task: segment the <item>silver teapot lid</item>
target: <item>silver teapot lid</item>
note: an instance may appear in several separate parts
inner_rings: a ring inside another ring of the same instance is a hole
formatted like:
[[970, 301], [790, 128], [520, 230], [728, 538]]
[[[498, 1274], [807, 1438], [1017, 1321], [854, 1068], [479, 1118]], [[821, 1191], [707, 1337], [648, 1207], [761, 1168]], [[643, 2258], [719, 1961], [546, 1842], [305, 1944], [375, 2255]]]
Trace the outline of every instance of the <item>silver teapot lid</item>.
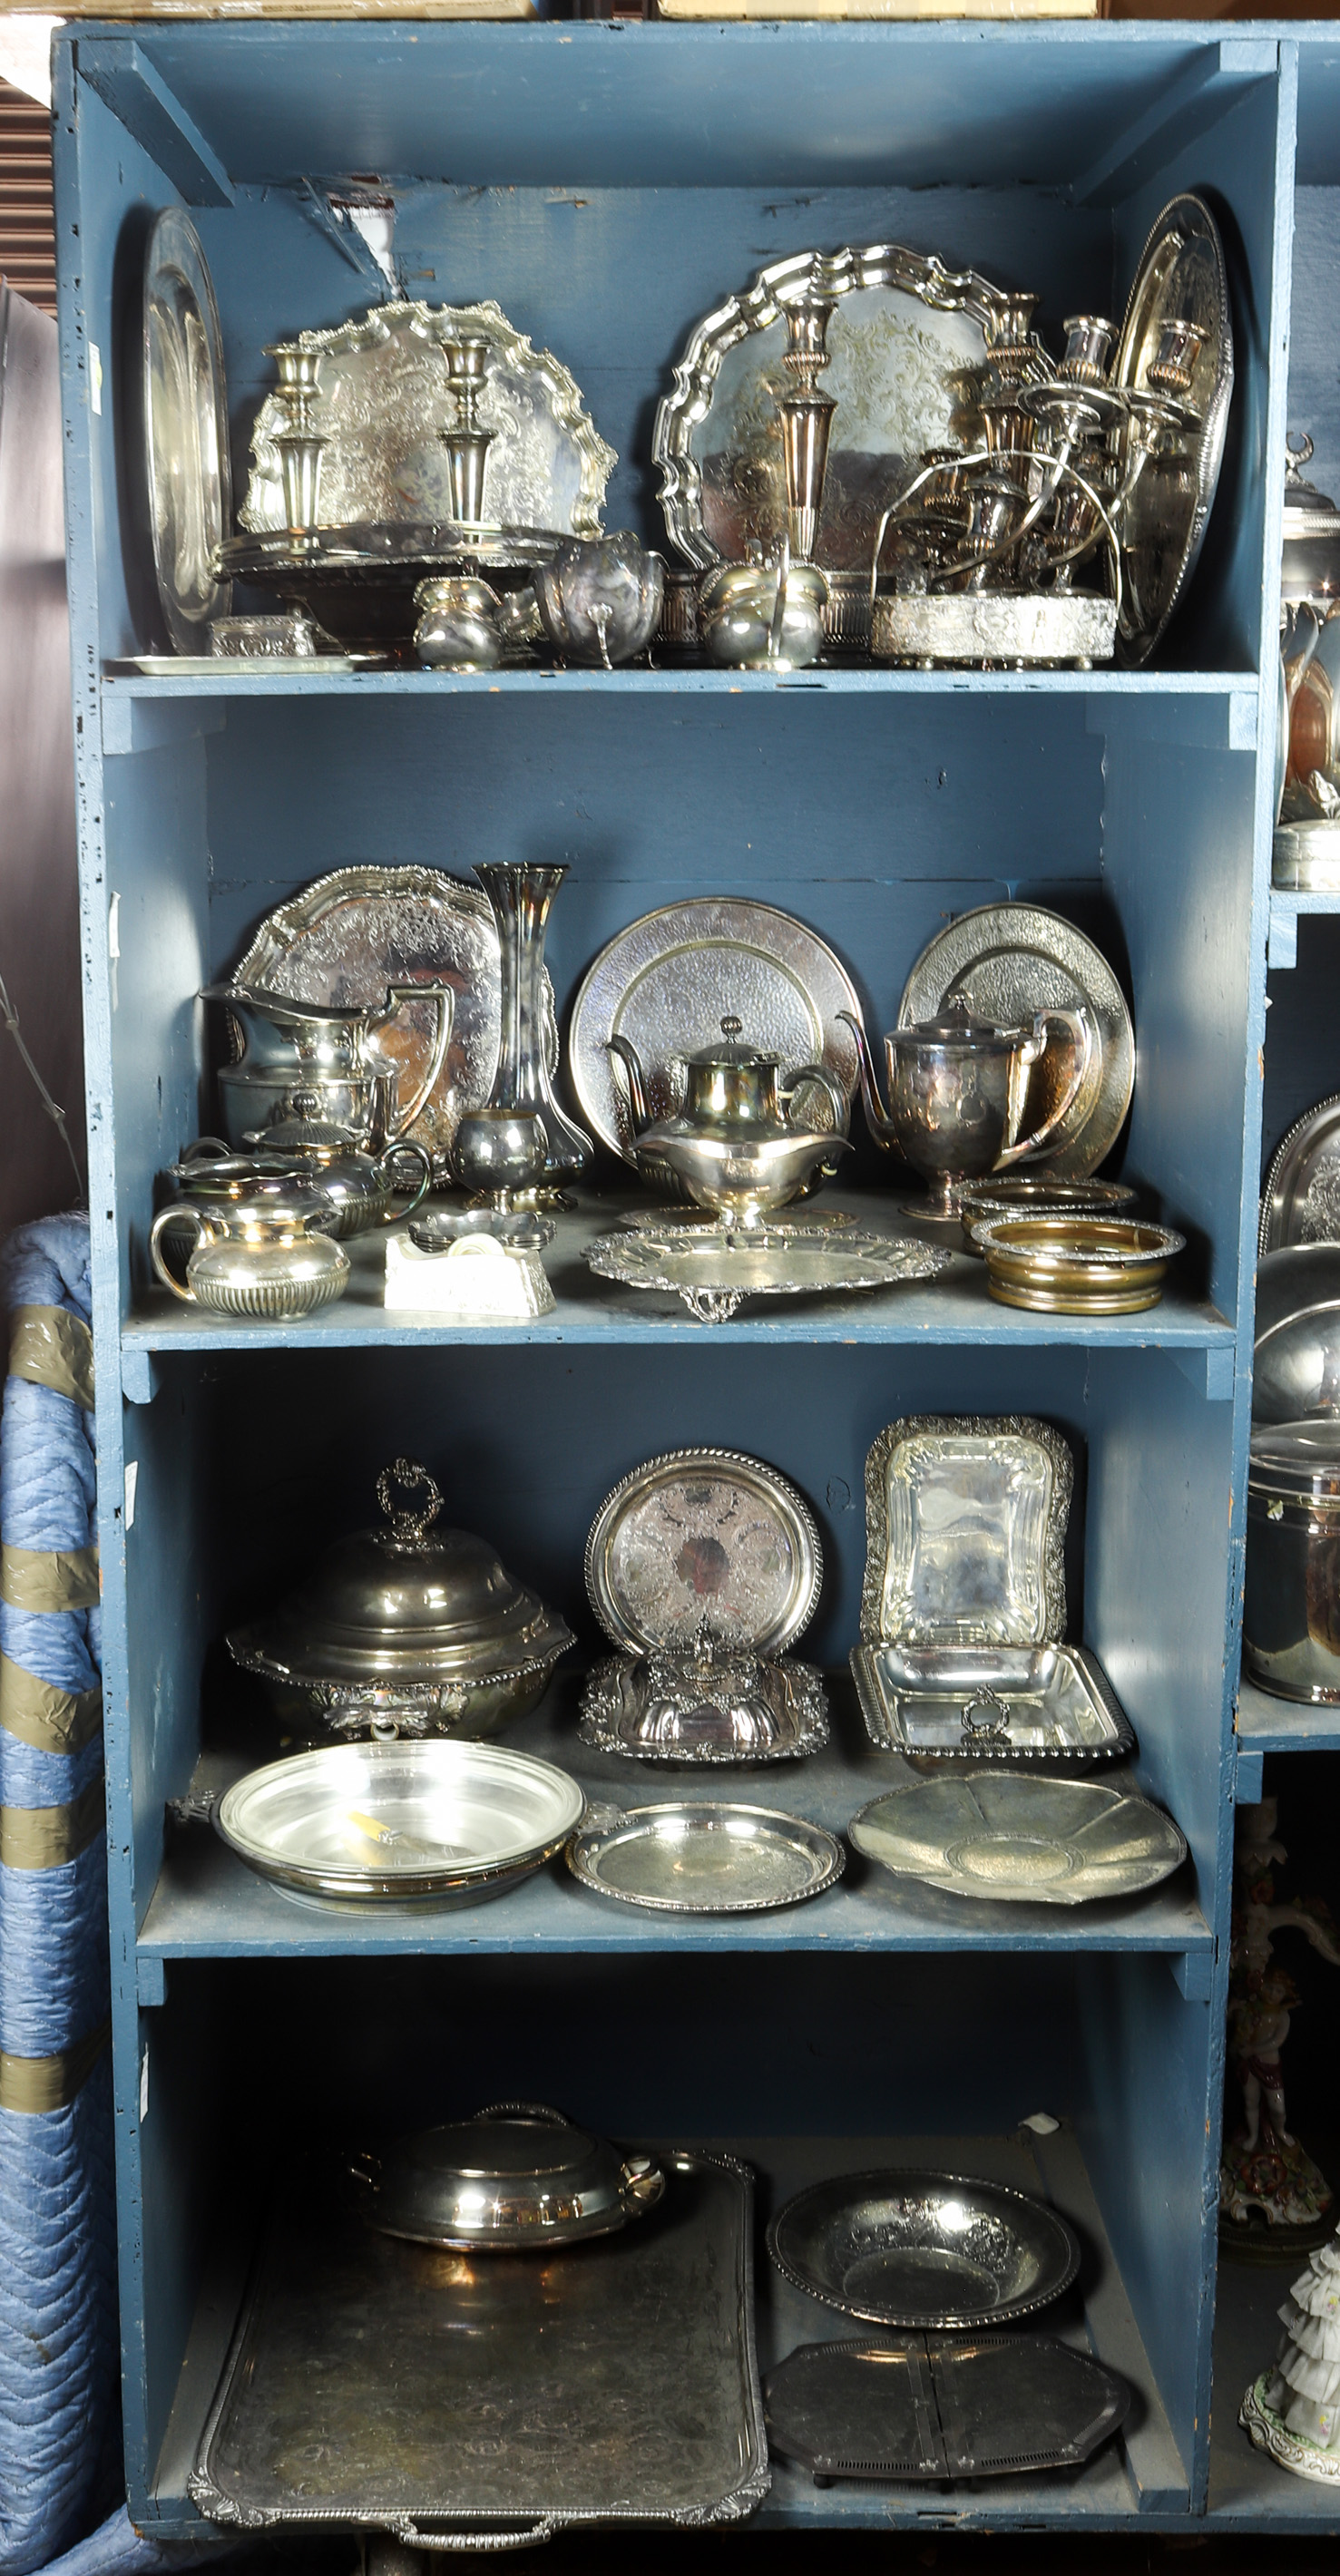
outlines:
[[266, 1153], [332, 1156], [363, 1151], [359, 1137], [351, 1129], [320, 1117], [320, 1095], [308, 1089], [288, 1094], [277, 1106], [264, 1127], [247, 1131], [243, 1140], [250, 1146]]
[[776, 1053], [758, 1049], [743, 1039], [743, 1024], [738, 1016], [731, 1014], [721, 1019], [721, 1040], [710, 1042], [683, 1059], [688, 1066], [707, 1069], [722, 1067], [764, 1069], [775, 1069], [781, 1061]]

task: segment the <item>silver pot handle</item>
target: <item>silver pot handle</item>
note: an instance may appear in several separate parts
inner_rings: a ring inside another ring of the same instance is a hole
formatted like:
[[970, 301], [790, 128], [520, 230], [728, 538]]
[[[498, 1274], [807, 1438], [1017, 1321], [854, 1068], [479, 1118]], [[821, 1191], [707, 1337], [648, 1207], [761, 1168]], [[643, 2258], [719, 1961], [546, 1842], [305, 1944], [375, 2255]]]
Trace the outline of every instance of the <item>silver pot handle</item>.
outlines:
[[551, 2516], [542, 2516], [533, 2524], [510, 2531], [431, 2533], [421, 2531], [411, 2520], [394, 2525], [395, 2537], [408, 2546], [436, 2552], [468, 2551], [493, 2553], [520, 2549], [551, 2540], [559, 2526]]
[[787, 1121], [791, 1123], [793, 1102], [801, 1084], [808, 1083], [820, 1087], [826, 1094], [833, 1110], [835, 1139], [843, 1138], [848, 1115], [848, 1105], [846, 1095], [840, 1083], [827, 1067], [816, 1063], [808, 1063], [800, 1066], [787, 1076], [781, 1095]]
[[500, 2117], [517, 2117], [560, 2128], [566, 2128], [572, 2125], [568, 2116], [550, 2106], [526, 2101], [504, 2101], [488, 2105], [473, 2116], [478, 2120]]
[[167, 1228], [189, 1226], [194, 1228], [195, 1241], [191, 1248], [192, 1253], [207, 1241], [216, 1239], [218, 1232], [200, 1208], [189, 1201], [178, 1201], [162, 1209], [154, 1219], [150, 1229], [149, 1248], [152, 1267], [159, 1280], [182, 1302], [199, 1303], [190, 1284], [179, 1281], [168, 1266], [161, 1247], [162, 1237]]
[[407, 1206], [398, 1211], [389, 1210], [379, 1222], [386, 1224], [402, 1222], [413, 1214], [427, 1194], [432, 1182], [432, 1164], [430, 1154], [416, 1141], [403, 1136], [389, 1144], [379, 1160], [392, 1187], [399, 1188], [400, 1184], [395, 1182], [392, 1168], [398, 1159], [409, 1157], [419, 1165], [419, 1179]]
[[1036, 1062], [1045, 1049], [1045, 1029], [1052, 1024], [1064, 1028], [1078, 1048], [1078, 1061], [1072, 1064], [1071, 1077], [1057, 1106], [1038, 1128], [1013, 1143], [999, 1155], [994, 1170], [1003, 1171], [1040, 1147], [1052, 1136], [1073, 1105], [1089, 1071], [1094, 1051], [1092, 1031], [1087, 1015], [1071, 1009], [1047, 1009], [1035, 1015], [1030, 1052], [1024, 1052], [1024, 1064]]
[[665, 2193], [665, 2174], [650, 2156], [636, 2155], [628, 2158], [620, 2168], [620, 2197], [625, 2209], [642, 2214], [658, 2205]]

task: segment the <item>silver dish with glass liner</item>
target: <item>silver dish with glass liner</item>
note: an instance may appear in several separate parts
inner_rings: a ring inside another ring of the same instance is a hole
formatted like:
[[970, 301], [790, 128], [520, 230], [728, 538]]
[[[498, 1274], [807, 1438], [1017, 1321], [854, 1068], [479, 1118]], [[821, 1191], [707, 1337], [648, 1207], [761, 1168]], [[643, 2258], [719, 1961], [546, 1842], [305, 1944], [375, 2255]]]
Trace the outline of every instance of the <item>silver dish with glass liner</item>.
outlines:
[[598, 1812], [567, 1846], [568, 1866], [577, 1880], [594, 1893], [657, 1911], [702, 1915], [753, 1913], [798, 1903], [823, 1893], [842, 1876], [846, 1856], [836, 1838], [810, 1821], [752, 1805], [680, 1801], [612, 1813]]
[[839, 2175], [809, 2187], [786, 2204], [768, 2223], [767, 2243], [772, 2262], [793, 2287], [848, 2315], [897, 2329], [949, 2332], [1007, 2323], [1037, 2314], [1069, 2288], [1079, 2269], [1080, 2248], [1073, 2230], [1057, 2210], [1004, 2185], [911, 2166]]
[[183, 655], [207, 651], [210, 622], [230, 608], [231, 588], [216, 568], [216, 550], [229, 533], [232, 511], [230, 444], [221, 330], [209, 270], [193, 223], [181, 207], [167, 206], [156, 217], [149, 233], [144, 270], [142, 384], [150, 533], [159, 598], [171, 641]]
[[747, 1297], [868, 1292], [932, 1278], [948, 1265], [949, 1253], [912, 1238], [853, 1230], [848, 1232], [778, 1231], [759, 1226], [732, 1232], [720, 1224], [711, 1231], [665, 1229], [599, 1237], [585, 1248], [585, 1259], [595, 1274], [620, 1286], [678, 1296], [699, 1323], [729, 1322]]
[[434, 1740], [339, 1744], [291, 1756], [252, 1772], [226, 1791], [213, 1810], [215, 1829], [245, 1864], [290, 1895], [377, 1912], [388, 1905], [463, 1905], [505, 1893], [559, 1851], [581, 1821], [586, 1801], [578, 1785], [552, 1763], [487, 1744]]
[[626, 2154], [546, 2105], [507, 2101], [487, 2107], [472, 2118], [400, 2138], [382, 2154], [364, 2153], [355, 2160], [353, 2173], [366, 2192], [365, 2218], [378, 2232], [419, 2243], [475, 2253], [541, 2252], [613, 2233], [657, 2207], [665, 2193], [665, 2174], [655, 2158], [645, 2153]]
[[1340, 1704], [1340, 1422], [1332, 1418], [1255, 1426], [1250, 1445], [1243, 1641], [1243, 1671], [1263, 1689], [1283, 1699], [1314, 1705]]
[[1172, 1874], [1186, 1858], [1186, 1840], [1167, 1812], [1130, 1791], [1033, 1770], [952, 1767], [873, 1800], [848, 1825], [848, 1838], [857, 1851], [893, 1872], [952, 1894], [982, 1900], [1070, 1905], [1121, 1898], [1144, 1892]]

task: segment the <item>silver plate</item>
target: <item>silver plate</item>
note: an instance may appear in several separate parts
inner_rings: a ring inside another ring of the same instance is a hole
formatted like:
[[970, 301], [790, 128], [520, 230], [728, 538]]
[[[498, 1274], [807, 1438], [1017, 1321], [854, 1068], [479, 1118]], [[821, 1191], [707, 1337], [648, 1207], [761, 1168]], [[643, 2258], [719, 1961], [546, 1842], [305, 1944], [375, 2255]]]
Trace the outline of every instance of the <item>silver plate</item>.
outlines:
[[1060, 1639], [1065, 1627], [1064, 1542], [1074, 1478], [1070, 1446], [1052, 1427], [1032, 1417], [912, 1416], [889, 1424], [874, 1440], [865, 1461], [867, 1548], [860, 1617], [861, 1641], [924, 1649], [1032, 1648]]
[[1271, 1158], [1262, 1192], [1257, 1255], [1311, 1242], [1340, 1242], [1340, 1093], [1318, 1102], [1287, 1131]]
[[850, 2316], [901, 2329], [946, 2332], [1009, 2322], [1036, 2314], [1068, 2289], [1079, 2268], [1079, 2246], [1073, 2231], [1058, 2211], [1007, 2186], [918, 2167], [835, 2176], [798, 2194], [770, 2221], [767, 2248], [777, 2268], [793, 2286]]
[[173, 643], [190, 655], [208, 646], [208, 622], [228, 610], [232, 591], [214, 575], [214, 553], [231, 528], [232, 492], [225, 374], [219, 321], [208, 267], [195, 229], [183, 209], [170, 205], [157, 216], [150, 231], [145, 264], [143, 316], [144, 417], [151, 537], [159, 597]]
[[910, 1238], [869, 1233], [771, 1235], [756, 1244], [743, 1235], [665, 1232], [625, 1233], [599, 1238], [586, 1247], [585, 1258], [595, 1274], [622, 1286], [678, 1296], [700, 1323], [728, 1322], [746, 1297], [861, 1292], [931, 1279], [948, 1265], [949, 1253]]
[[[791, 1657], [756, 1662], [744, 1658], [746, 1671], [704, 1671], [691, 1655], [646, 1659], [625, 1654], [601, 1659], [589, 1670], [583, 1688], [579, 1739], [592, 1749], [643, 1761], [687, 1765], [804, 1759], [828, 1743], [827, 1691], [819, 1669]], [[654, 1694], [659, 1710], [673, 1704], [677, 1726], [669, 1741], [648, 1740], [647, 1721]]]
[[[1059, 1178], [1085, 1178], [1095, 1171], [1114, 1145], [1130, 1104], [1135, 1076], [1135, 1045], [1130, 1013], [1113, 971], [1094, 944], [1063, 918], [1038, 906], [1011, 903], [981, 907], [958, 916], [930, 942], [914, 965], [899, 1004], [898, 1027], [930, 1019], [954, 997], [964, 998], [978, 1015], [1002, 1027], [1029, 1024], [1038, 1011], [1068, 1008], [1082, 1013], [1094, 1046], [1089, 1073], [1049, 1145], [1028, 1166]], [[1029, 1080], [1021, 1126], [1025, 1132], [1041, 1123], [1060, 1096], [1069, 1073], [1069, 1051], [1048, 1047]]]
[[883, 1750], [953, 1760], [1025, 1760], [1033, 1764], [1074, 1768], [1126, 1757], [1134, 1750], [1134, 1735], [1098, 1662], [1083, 1649], [1048, 1645], [1023, 1658], [1033, 1669], [1015, 1676], [972, 1654], [917, 1656], [890, 1645], [861, 1645], [851, 1650], [850, 1665], [869, 1737]]
[[683, 1801], [627, 1811], [616, 1822], [581, 1832], [568, 1844], [568, 1866], [580, 1883], [598, 1894], [649, 1909], [687, 1914], [740, 1914], [792, 1905], [823, 1893], [841, 1877], [846, 1859], [840, 1844], [822, 1828], [803, 1819], [749, 1805]]
[[[818, 1061], [836, 1078], [850, 1103], [860, 1074], [855, 1042], [840, 1014], [862, 1015], [859, 1000], [839, 959], [809, 927], [783, 911], [748, 899], [705, 897], [672, 903], [638, 919], [617, 934], [589, 968], [574, 1001], [569, 1038], [569, 1067], [580, 1106], [600, 1142], [629, 1163], [635, 1159], [626, 1092], [611, 1068], [610, 1041], [617, 1032], [637, 1048], [651, 1120], [676, 1116], [682, 1105], [687, 1055], [720, 1039], [722, 1018], [737, 1015], [749, 1044], [777, 1054], [785, 1071]], [[833, 1124], [826, 1094], [814, 1086], [804, 1112], [820, 1133]]]
[[1113, 384], [1126, 389], [1147, 389], [1149, 367], [1158, 354], [1161, 324], [1170, 320], [1193, 321], [1207, 334], [1195, 357], [1187, 403], [1198, 414], [1199, 426], [1188, 433], [1189, 451], [1151, 458], [1124, 519], [1122, 531], [1123, 600], [1120, 623], [1122, 659], [1143, 663], [1159, 641], [1185, 589], [1200, 553], [1219, 478], [1234, 380], [1233, 340], [1227, 278], [1221, 239], [1209, 209], [1199, 197], [1187, 193], [1171, 201], [1153, 226], [1136, 271], [1112, 373]]
[[605, 1498], [592, 1524], [584, 1556], [588, 1599], [603, 1629], [616, 1645], [632, 1653], [654, 1646], [690, 1648], [701, 1633], [764, 1657], [781, 1655], [804, 1630], [818, 1601], [824, 1563], [816, 1524], [798, 1492], [773, 1467], [730, 1450], [703, 1448], [668, 1452], [637, 1467]]
[[764, 2391], [770, 2450], [804, 2466], [820, 2485], [837, 2478], [942, 2480], [1008, 2473], [1025, 2474], [1079, 2465], [1116, 2432], [1129, 2410], [1130, 2388], [1082, 2352], [1050, 2335], [979, 2332], [967, 2338], [914, 2337], [903, 2345], [867, 2339], [802, 2345], [768, 2376]]
[[675, 391], [659, 403], [651, 444], [670, 543], [696, 567], [743, 559], [750, 539], [769, 541], [786, 525], [787, 503], [777, 396], [788, 390], [783, 303], [808, 294], [835, 298], [820, 389], [837, 400], [815, 559], [826, 568], [869, 568], [880, 514], [914, 473], [925, 448], [977, 442], [978, 422], [953, 379], [985, 359], [987, 319], [1001, 292], [973, 271], [956, 273], [902, 245], [884, 245], [794, 254], [761, 270], [745, 293], [730, 298], [695, 326], [675, 371]]
[[248, 1774], [225, 1793], [214, 1814], [218, 1832], [247, 1865], [283, 1888], [311, 1898], [374, 1903], [431, 1902], [499, 1893], [557, 1852], [581, 1820], [586, 1801], [578, 1785], [554, 1765], [481, 1742], [434, 1739], [345, 1744], [299, 1754]]
[[[442, 1178], [459, 1119], [488, 1100], [497, 1066], [501, 1024], [500, 952], [496, 921], [483, 890], [433, 868], [349, 866], [317, 880], [264, 919], [231, 980], [264, 986], [300, 1002], [383, 1004], [389, 982], [445, 981], [454, 993], [453, 1025], [446, 1060], [427, 1103], [408, 1132], [434, 1157], [435, 1175]], [[427, 1003], [407, 1009], [378, 1043], [384, 1053], [403, 1048], [401, 1074], [411, 1090], [428, 1063], [435, 1025], [435, 1010]], [[558, 1040], [552, 992], [546, 973], [546, 1050], [551, 1072], [558, 1066]]]
[[891, 1870], [954, 1894], [980, 1899], [1069, 1905], [1133, 1895], [1166, 1879], [1186, 1859], [1186, 1842], [1168, 1813], [1127, 1790], [1034, 1772], [953, 1769], [876, 1799], [853, 1819], [847, 1834], [855, 1849]]
[[[549, 351], [537, 351], [491, 300], [461, 308], [398, 300], [371, 309], [335, 330], [300, 332], [295, 345], [320, 353], [316, 423], [327, 439], [321, 465], [320, 514], [323, 526], [372, 521], [451, 519], [448, 457], [438, 432], [455, 421], [456, 403], [448, 388], [441, 342], [465, 332], [491, 342], [486, 381], [479, 399], [479, 425], [495, 434], [486, 466], [485, 505], [489, 520], [582, 535], [598, 534], [606, 484], [617, 460], [592, 423], [570, 372]], [[285, 521], [279, 454], [273, 442], [284, 418], [273, 393], [261, 405], [253, 429], [251, 478], [238, 523], [249, 533], [283, 529]]]

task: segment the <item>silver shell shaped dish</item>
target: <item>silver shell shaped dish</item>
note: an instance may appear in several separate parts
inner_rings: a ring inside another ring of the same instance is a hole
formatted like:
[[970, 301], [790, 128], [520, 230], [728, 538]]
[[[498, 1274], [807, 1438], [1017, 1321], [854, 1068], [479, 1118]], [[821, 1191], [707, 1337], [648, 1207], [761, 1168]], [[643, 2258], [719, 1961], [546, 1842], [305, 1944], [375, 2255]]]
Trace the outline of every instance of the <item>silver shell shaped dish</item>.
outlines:
[[608, 1638], [627, 1654], [650, 1648], [692, 1648], [705, 1629], [714, 1639], [765, 1658], [780, 1655], [799, 1637], [813, 1614], [822, 1584], [823, 1560], [817, 1527], [803, 1499], [779, 1472], [762, 1462], [727, 1449], [697, 1448], [666, 1452], [633, 1469], [604, 1499], [588, 1533], [584, 1567], [588, 1600]]
[[586, 1808], [583, 1792], [563, 1771], [534, 1757], [479, 1743], [432, 1741], [338, 1745], [292, 1756], [246, 1775], [223, 1795], [213, 1817], [220, 1836], [246, 1865], [279, 1887], [303, 1898], [379, 1909], [388, 1904], [462, 1904], [503, 1893], [552, 1857], [576, 1829]]
[[1187, 403], [1197, 416], [1197, 425], [1189, 434], [1190, 463], [1177, 441], [1171, 454], [1151, 458], [1122, 523], [1123, 599], [1119, 630], [1121, 658], [1137, 664], [1148, 660], [1180, 601], [1200, 553], [1218, 483], [1234, 381], [1233, 335], [1222, 239], [1208, 208], [1198, 196], [1184, 193], [1162, 210], [1147, 240], [1135, 275], [1112, 371], [1115, 387], [1147, 390], [1149, 369], [1158, 356], [1162, 324], [1176, 320], [1192, 321], [1205, 335], [1193, 358]]
[[[1072, 1009], [1086, 1019], [1092, 1042], [1090, 1070], [1044, 1151], [1027, 1166], [1041, 1176], [1081, 1180], [1094, 1172], [1115, 1144], [1130, 1105], [1135, 1075], [1135, 1040], [1129, 1011], [1115, 974], [1094, 944], [1062, 917], [1035, 905], [1009, 903], [978, 908], [958, 916], [930, 941], [914, 965], [899, 1003], [898, 1028], [930, 1020], [957, 997], [998, 1027], [1028, 1026], [1039, 1011]], [[1070, 1070], [1067, 1050], [1048, 1047], [1029, 1077], [1021, 1123], [1024, 1133], [1040, 1125], [1062, 1098]]]
[[893, 1645], [882, 1644], [853, 1647], [849, 1661], [868, 1735], [883, 1750], [950, 1761], [1023, 1761], [1034, 1767], [1074, 1769], [1129, 1757], [1136, 1747], [1133, 1732], [1097, 1659], [1081, 1648], [1051, 1645], [992, 1656], [979, 1649], [909, 1656]]
[[860, 1811], [847, 1828], [854, 1849], [893, 1872], [956, 1895], [979, 1900], [1070, 1905], [1127, 1897], [1144, 1891], [1171, 1875], [1186, 1858], [1186, 1840], [1167, 1812], [1129, 1790], [1032, 1771], [957, 1766], [884, 1795]]
[[902, 2345], [867, 2338], [801, 2346], [769, 2374], [764, 2390], [770, 2449], [807, 2469], [819, 2486], [837, 2479], [956, 2479], [1079, 2466], [1117, 2432], [1130, 2407], [1130, 2388], [1092, 2359], [1051, 2335], [980, 2332], [965, 2338], [917, 2337]]
[[1064, 1542], [1073, 1485], [1073, 1458], [1063, 1435], [1035, 1417], [926, 1416], [901, 1417], [878, 1434], [866, 1457], [867, 1546], [860, 1617], [861, 1641], [927, 1650], [1035, 1648], [1060, 1639], [1065, 1627]]
[[568, 1866], [579, 1883], [599, 1895], [655, 1911], [702, 1915], [753, 1913], [793, 1905], [821, 1894], [841, 1878], [846, 1856], [834, 1836], [807, 1820], [752, 1805], [683, 1801], [632, 1809], [575, 1834], [567, 1849]]
[[769, 1660], [729, 1655], [708, 1665], [692, 1653], [659, 1652], [645, 1656], [620, 1655], [603, 1659], [590, 1670], [583, 1688], [580, 1740], [593, 1749], [648, 1761], [693, 1764], [801, 1759], [825, 1746], [829, 1734], [826, 1687], [818, 1669], [788, 1656]]
[[786, 1234], [666, 1231], [627, 1232], [598, 1239], [586, 1247], [585, 1258], [592, 1271], [620, 1286], [678, 1296], [698, 1322], [712, 1324], [730, 1321], [746, 1297], [842, 1294], [876, 1290], [932, 1278], [948, 1265], [949, 1253], [912, 1238], [860, 1232]]
[[1079, 2244], [1070, 2225], [1055, 2209], [1003, 2185], [921, 2168], [893, 2168], [832, 2177], [801, 2192], [776, 2214], [767, 2228], [767, 2251], [790, 2285], [853, 2317], [901, 2330], [952, 2332], [1010, 2323], [1038, 2313], [1064, 2293], [1079, 2272]]
[[461, 2121], [400, 2138], [383, 2153], [358, 2157], [353, 2175], [368, 2191], [365, 2217], [378, 2231], [407, 2241], [477, 2253], [541, 2252], [617, 2232], [656, 2207], [665, 2193], [665, 2174], [652, 2156], [622, 2152], [543, 2104], [503, 2103]]
[[194, 226], [181, 207], [167, 206], [151, 227], [146, 253], [143, 296], [143, 401], [150, 532], [159, 597], [172, 643], [185, 655], [208, 650], [208, 623], [228, 611], [231, 590], [216, 568], [216, 551], [229, 532], [232, 513], [231, 463], [222, 339], [209, 270]]
[[1291, 1126], [1272, 1155], [1263, 1186], [1258, 1235], [1258, 1256], [1310, 1242], [1340, 1242], [1340, 1093], [1322, 1099]]

